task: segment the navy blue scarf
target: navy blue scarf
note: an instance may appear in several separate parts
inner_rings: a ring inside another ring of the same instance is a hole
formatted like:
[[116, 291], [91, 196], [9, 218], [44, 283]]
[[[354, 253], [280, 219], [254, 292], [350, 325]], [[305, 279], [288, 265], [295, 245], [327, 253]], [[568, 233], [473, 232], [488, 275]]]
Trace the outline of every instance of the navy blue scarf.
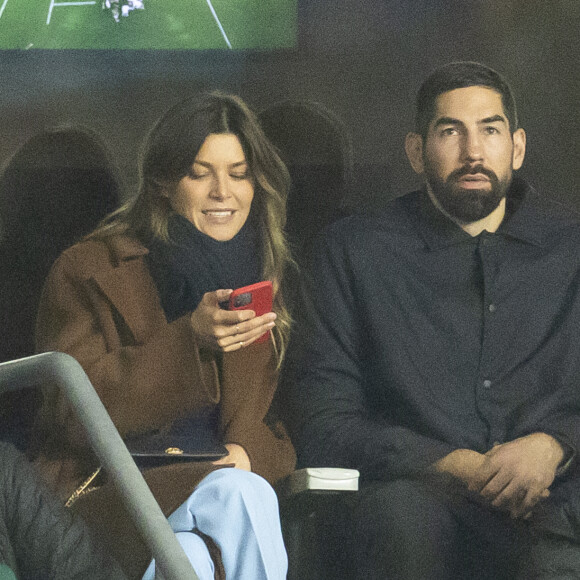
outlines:
[[195, 310], [205, 293], [219, 289], [234, 289], [260, 281], [262, 277], [261, 250], [260, 239], [251, 219], [248, 219], [236, 236], [228, 241], [218, 241], [199, 231], [188, 219], [176, 214], [169, 218], [169, 243], [154, 239], [144, 243], [149, 250], [146, 260], [151, 274], [160, 296], [161, 303], [168, 322], [175, 320], [186, 314]]

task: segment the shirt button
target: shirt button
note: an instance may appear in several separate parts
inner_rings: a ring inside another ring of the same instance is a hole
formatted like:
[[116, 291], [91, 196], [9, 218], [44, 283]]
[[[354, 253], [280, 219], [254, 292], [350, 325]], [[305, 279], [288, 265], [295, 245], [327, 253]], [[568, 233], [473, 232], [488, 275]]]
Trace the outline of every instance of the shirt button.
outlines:
[[483, 381], [483, 387], [488, 388], [490, 388], [492, 384], [492, 381], [488, 379], [487, 379]]
[[496, 305], [494, 304], [489, 304], [488, 308], [489, 312], [493, 313], [494, 312], [496, 311]]

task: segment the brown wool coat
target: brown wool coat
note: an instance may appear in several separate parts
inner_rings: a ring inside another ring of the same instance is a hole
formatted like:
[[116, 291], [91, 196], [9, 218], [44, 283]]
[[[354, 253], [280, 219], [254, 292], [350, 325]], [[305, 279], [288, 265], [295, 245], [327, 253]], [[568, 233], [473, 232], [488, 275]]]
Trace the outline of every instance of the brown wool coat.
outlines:
[[[220, 354], [198, 347], [188, 315], [168, 324], [161, 307], [158, 294], [144, 259], [147, 249], [129, 236], [115, 236], [106, 241], [84, 241], [65, 251], [53, 267], [45, 285], [38, 316], [37, 347], [39, 352], [56, 350], [68, 353], [77, 359], [85, 370], [122, 436], [167, 427], [176, 419], [208, 406], [219, 406], [219, 427], [223, 443], [237, 443], [246, 449], [254, 471], [272, 483], [291, 472], [295, 464], [295, 454], [287, 435], [270, 408], [277, 380], [275, 357], [272, 342], [247, 347], [232, 353]], [[87, 444], [84, 434], [63, 397], [53, 387], [45, 389], [45, 400], [39, 422], [39, 468], [64, 500], [99, 465]], [[75, 504], [107, 542], [130, 577], [139, 578], [150, 556], [108, 484], [101, 490], [91, 493]], [[187, 498], [201, 479], [216, 467], [206, 461], [161, 467], [146, 472], [146, 479], [165, 513], [170, 514]]]

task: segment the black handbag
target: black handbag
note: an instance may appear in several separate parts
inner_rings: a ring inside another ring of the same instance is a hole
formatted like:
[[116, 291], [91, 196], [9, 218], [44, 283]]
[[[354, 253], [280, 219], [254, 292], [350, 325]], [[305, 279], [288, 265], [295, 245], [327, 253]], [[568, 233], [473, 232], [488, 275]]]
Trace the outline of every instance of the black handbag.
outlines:
[[154, 431], [126, 438], [125, 442], [137, 465], [141, 468], [146, 468], [184, 461], [214, 461], [229, 454], [218, 438], [217, 427], [217, 408], [209, 408], [175, 421], [167, 428]]

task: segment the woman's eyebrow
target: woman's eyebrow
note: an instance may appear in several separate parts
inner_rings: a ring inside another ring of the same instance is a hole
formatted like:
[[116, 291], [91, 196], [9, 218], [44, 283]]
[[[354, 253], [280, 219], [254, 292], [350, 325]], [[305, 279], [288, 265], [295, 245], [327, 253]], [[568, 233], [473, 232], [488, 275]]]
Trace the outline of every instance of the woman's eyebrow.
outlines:
[[[200, 160], [195, 159], [193, 163], [195, 165], [200, 165], [207, 168], [211, 168], [213, 165], [212, 163], [201, 160]], [[229, 167], [238, 167], [243, 165], [247, 165], [247, 161], [245, 160], [240, 160], [240, 161], [230, 164]]]

